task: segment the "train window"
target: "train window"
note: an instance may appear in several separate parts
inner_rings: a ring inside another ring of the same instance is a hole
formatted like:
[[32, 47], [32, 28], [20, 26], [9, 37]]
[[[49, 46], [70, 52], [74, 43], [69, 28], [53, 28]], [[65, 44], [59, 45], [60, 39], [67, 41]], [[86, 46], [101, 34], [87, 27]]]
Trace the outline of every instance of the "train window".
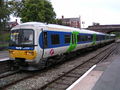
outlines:
[[93, 36], [91, 34], [91, 42], [93, 40]]
[[81, 36], [79, 35], [77, 35], [78, 42], [82, 41], [81, 40]]
[[74, 43], [74, 34], [72, 34], [72, 43]]
[[84, 41], [87, 41], [87, 36], [85, 34], [84, 39]]
[[80, 36], [83, 38], [80, 40], [84, 41], [87, 41], [87, 36], [85, 35]]
[[51, 37], [51, 42], [53, 45], [60, 44], [60, 39], [59, 41], [60, 37], [59, 39], [59, 34], [52, 34]]
[[96, 39], [98, 42], [99, 40], [99, 36], [97, 34]]
[[99, 41], [99, 35], [97, 35], [97, 41]]
[[99, 40], [101, 40], [101, 36], [99, 36]]
[[104, 40], [104, 36], [102, 34], [102, 40]]
[[101, 40], [101, 36], [99, 34], [99, 42]]
[[20, 46], [33, 46], [34, 44], [34, 31], [31, 29], [17, 29], [19, 30], [15, 30], [11, 31], [11, 36], [10, 45], [15, 46], [13, 45], [17, 46], [15, 45]]
[[93, 41], [93, 35], [91, 35], [91, 41]]
[[91, 35], [88, 35], [87, 39], [88, 38], [87, 40], [89, 41], [93, 40], [92, 39]]
[[103, 36], [103, 40], [105, 40], [105, 36]]
[[44, 48], [47, 48], [48, 44], [47, 41], [48, 43], [47, 38], [47, 32], [44, 32], [43, 36], [44, 34], [43, 38], [44, 36]]
[[99, 40], [103, 40], [100, 38], [102, 38], [100, 34], [99, 39]]
[[85, 39], [84, 35], [81, 35], [81, 41], [85, 41]]
[[65, 35], [65, 41], [66, 45], [68, 43], [70, 43], [70, 35]]
[[105, 36], [103, 36], [103, 40], [105, 40]]
[[105, 36], [105, 41], [107, 38], [107, 36]]

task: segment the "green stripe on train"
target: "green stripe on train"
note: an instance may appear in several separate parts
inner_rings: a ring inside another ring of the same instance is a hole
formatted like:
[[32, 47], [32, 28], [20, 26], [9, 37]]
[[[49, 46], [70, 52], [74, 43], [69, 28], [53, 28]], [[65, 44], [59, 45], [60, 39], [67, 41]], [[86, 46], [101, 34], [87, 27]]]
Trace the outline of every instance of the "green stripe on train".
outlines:
[[[68, 49], [67, 48], [67, 52], [71, 52], [72, 51], [76, 48], [77, 44], [78, 40], [77, 42], [78, 38], [77, 35], [80, 33], [76, 31], [73, 31], [71, 36], [70, 45]], [[93, 34], [93, 40], [92, 45], [95, 45], [96, 43], [96, 34]]]
[[95, 45], [96, 43], [96, 34], [93, 34], [93, 41], [92, 45]]
[[73, 31], [71, 36], [70, 45], [68, 49], [67, 48], [67, 52], [71, 52], [72, 51], [76, 48], [77, 44], [78, 40], [77, 42], [78, 38], [77, 40], [77, 35], [80, 33], [76, 31]]

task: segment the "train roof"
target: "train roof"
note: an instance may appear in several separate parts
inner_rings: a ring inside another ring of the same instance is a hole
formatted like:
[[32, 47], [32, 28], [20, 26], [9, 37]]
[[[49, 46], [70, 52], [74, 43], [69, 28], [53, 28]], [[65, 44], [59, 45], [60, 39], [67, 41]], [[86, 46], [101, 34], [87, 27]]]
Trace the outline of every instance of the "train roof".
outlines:
[[106, 34], [98, 32], [97, 32], [90, 30], [82, 29], [76, 28], [65, 26], [53, 24], [49, 24], [38, 22], [25, 22], [27, 23], [23, 23], [14, 27], [13, 29], [18, 28], [24, 26], [22, 27], [26, 26], [37, 27], [46, 27], [48, 31], [49, 30], [56, 30], [54, 31], [58, 30], [56, 31], [70, 32], [76, 31], [81, 33], [92, 34], [97, 34], [106, 35]]
[[[77, 32], [84, 33], [93, 34], [97, 34], [106, 35], [103, 33], [97, 32], [90, 30], [77, 28], [65, 26], [53, 24], [49, 24], [47, 25], [49, 29], [50, 27], [51, 29], [51, 30], [55, 30], [66, 31], [70, 32], [75, 31], [79, 31]], [[57, 28], [58, 29], [56, 29], [56, 28]], [[54, 29], [54, 28], [55, 28], [55, 29]]]
[[[94, 34], [92, 33], [96, 34], [100, 34], [105, 35], [104, 33], [96, 32], [91, 30], [85, 29], [76, 28], [72, 27], [65, 26], [53, 24], [48, 24], [47, 26], [50, 28], [54, 29], [55, 27], [56, 28], [61, 31], [66, 31], [70, 32], [73, 31], [77, 31], [81, 33], [85, 33]], [[56, 30], [57, 29], [55, 29], [55, 30]]]
[[114, 34], [110, 34], [110, 36], [117, 36]]

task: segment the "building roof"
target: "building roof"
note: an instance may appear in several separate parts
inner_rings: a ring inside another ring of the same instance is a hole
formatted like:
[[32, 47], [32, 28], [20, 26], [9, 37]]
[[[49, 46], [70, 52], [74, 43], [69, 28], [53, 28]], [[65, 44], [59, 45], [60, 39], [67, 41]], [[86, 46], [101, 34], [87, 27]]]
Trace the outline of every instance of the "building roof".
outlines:
[[67, 21], [80, 21], [80, 19], [78, 18], [63, 18], [60, 20]]
[[11, 28], [19, 24], [15, 21], [11, 21], [13, 22], [7, 22], [7, 23], [6, 27]]

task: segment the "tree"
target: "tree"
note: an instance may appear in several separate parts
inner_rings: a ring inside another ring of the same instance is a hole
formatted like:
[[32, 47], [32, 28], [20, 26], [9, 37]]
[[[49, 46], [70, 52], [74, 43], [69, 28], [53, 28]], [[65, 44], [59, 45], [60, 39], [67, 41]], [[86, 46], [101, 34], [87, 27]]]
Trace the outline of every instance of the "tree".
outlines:
[[[23, 22], [36, 21], [41, 22], [54, 23], [56, 16], [56, 15], [53, 9], [51, 2], [50, 2], [47, 0], [29, 0], [15, 1], [16, 0], [10, 2], [11, 7], [13, 7], [13, 11], [14, 15], [19, 16]], [[19, 7], [21, 8], [18, 8]]]
[[62, 20], [60, 19], [56, 19], [55, 24], [63, 25]]
[[9, 6], [10, 6], [10, 10], [13, 15], [17, 17], [20, 17], [21, 12], [24, 6], [23, 7], [23, 2], [25, 1], [21, 0], [23, 1], [19, 0], [12, 0], [8, 2]]
[[0, 0], [0, 27], [1, 31], [0, 29], [1, 32], [4, 28], [5, 30], [5, 25], [6, 23], [9, 19], [10, 12], [7, 2], [8, 1], [4, 2], [4, 0]]

